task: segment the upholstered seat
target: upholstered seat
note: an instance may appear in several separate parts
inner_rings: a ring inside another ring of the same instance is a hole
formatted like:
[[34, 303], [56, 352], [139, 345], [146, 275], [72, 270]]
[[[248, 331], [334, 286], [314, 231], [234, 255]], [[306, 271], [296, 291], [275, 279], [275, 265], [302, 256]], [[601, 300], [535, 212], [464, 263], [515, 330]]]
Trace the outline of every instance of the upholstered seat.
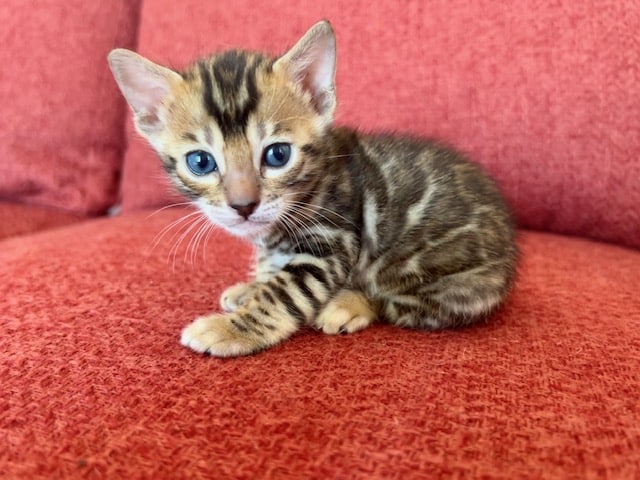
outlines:
[[[640, 61], [640, 11], [634, 1], [524, 3], [440, 1], [371, 4], [363, 0], [300, 2], [242, 0], [235, 2], [112, 1], [100, 8], [80, 0], [61, 3], [5, 1], [0, 6], [3, 27], [0, 60], [16, 70], [0, 77], [0, 100], [6, 111], [0, 118], [0, 223], [0, 407], [0, 478], [346, 478], [369, 479], [452, 478], [637, 478], [640, 474], [640, 251]], [[254, 356], [222, 360], [198, 355], [179, 345], [179, 332], [192, 318], [216, 309], [223, 288], [248, 276], [252, 252], [248, 246], [218, 231], [198, 241], [184, 208], [162, 208], [173, 201], [158, 162], [134, 133], [106, 64], [106, 54], [113, 46], [133, 48], [160, 62], [181, 65], [208, 51], [226, 46], [283, 50], [320, 17], [331, 19], [337, 32], [339, 121], [371, 130], [398, 130], [439, 137], [464, 149], [497, 178], [516, 211], [521, 259], [515, 288], [504, 307], [484, 323], [460, 330], [433, 332], [399, 329], [381, 323], [354, 335], [330, 336], [306, 328], [287, 342]], [[88, 89], [50, 72], [64, 64], [64, 72], [84, 72]], [[27, 100], [15, 98], [22, 76], [24, 92], [33, 111], [23, 112]], [[105, 214], [115, 204], [123, 206], [120, 215]], [[36, 120], [57, 111], [56, 121]]]

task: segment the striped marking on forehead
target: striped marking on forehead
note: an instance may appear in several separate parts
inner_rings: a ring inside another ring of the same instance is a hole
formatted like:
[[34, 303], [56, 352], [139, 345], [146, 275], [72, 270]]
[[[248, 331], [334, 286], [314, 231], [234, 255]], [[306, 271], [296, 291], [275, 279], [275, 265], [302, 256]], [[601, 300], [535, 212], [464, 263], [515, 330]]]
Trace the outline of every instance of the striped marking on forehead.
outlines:
[[232, 50], [199, 62], [196, 67], [202, 83], [202, 98], [206, 111], [217, 123], [224, 137], [242, 134], [246, 128], [249, 116], [256, 109], [261, 96], [257, 84], [256, 73], [259, 67], [268, 67], [270, 62], [268, 58], [260, 54]]

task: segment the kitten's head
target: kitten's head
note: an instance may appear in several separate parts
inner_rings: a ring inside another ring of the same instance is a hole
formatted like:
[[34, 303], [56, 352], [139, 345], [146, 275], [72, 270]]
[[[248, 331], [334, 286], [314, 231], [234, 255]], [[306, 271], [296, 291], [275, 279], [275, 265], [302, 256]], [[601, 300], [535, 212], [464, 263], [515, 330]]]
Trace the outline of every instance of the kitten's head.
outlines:
[[167, 171], [179, 190], [191, 199], [212, 221], [239, 236], [255, 239], [267, 234], [279, 219], [288, 215], [290, 208], [321, 172], [321, 166], [311, 159], [315, 146], [332, 122], [336, 103], [334, 86], [335, 68], [335, 38], [330, 23], [320, 22], [310, 29], [290, 51], [275, 59], [258, 53], [227, 51], [197, 62], [181, 73], [156, 64], [128, 50], [116, 49], [109, 54], [109, 63], [117, 83], [133, 111], [136, 128], [159, 154]]

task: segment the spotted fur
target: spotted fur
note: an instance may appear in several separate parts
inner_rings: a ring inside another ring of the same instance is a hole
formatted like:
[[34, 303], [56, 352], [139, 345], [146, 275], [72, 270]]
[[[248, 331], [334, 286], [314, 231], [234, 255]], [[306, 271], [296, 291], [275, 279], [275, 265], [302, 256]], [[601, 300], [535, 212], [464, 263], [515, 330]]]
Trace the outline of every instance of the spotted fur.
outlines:
[[[182, 332], [182, 343], [194, 350], [224, 356], [251, 354], [283, 341], [306, 323], [331, 334], [357, 331], [380, 319], [399, 326], [437, 329], [466, 325], [487, 316], [502, 303], [511, 285], [515, 270], [516, 250], [510, 213], [494, 182], [479, 167], [452, 150], [429, 141], [401, 136], [364, 134], [332, 125], [335, 106], [335, 39], [330, 25], [323, 21], [312, 28], [293, 48], [279, 58], [234, 49], [201, 60], [180, 74], [153, 63], [131, 52], [116, 49], [109, 58], [116, 80], [134, 112], [136, 126], [156, 150], [175, 185], [215, 223], [255, 244], [258, 255], [254, 280], [228, 288], [221, 297], [223, 312], [198, 318]], [[199, 152], [201, 164], [210, 167], [208, 154], [215, 164], [215, 171], [196, 175], [187, 162], [189, 152]], [[286, 145], [272, 154], [289, 160], [283, 165], [273, 166], [267, 157], [273, 145]]]

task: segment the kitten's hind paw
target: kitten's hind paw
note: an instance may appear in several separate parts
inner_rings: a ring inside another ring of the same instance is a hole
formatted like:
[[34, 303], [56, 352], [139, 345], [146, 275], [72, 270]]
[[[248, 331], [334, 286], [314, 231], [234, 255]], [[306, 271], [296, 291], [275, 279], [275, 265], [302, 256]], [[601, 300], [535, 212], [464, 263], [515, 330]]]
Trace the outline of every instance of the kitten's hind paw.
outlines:
[[364, 329], [373, 323], [376, 319], [377, 315], [375, 309], [367, 298], [362, 293], [349, 290], [341, 290], [324, 308], [318, 316], [315, 323], [317, 327], [327, 334], [337, 334], [352, 333]]

